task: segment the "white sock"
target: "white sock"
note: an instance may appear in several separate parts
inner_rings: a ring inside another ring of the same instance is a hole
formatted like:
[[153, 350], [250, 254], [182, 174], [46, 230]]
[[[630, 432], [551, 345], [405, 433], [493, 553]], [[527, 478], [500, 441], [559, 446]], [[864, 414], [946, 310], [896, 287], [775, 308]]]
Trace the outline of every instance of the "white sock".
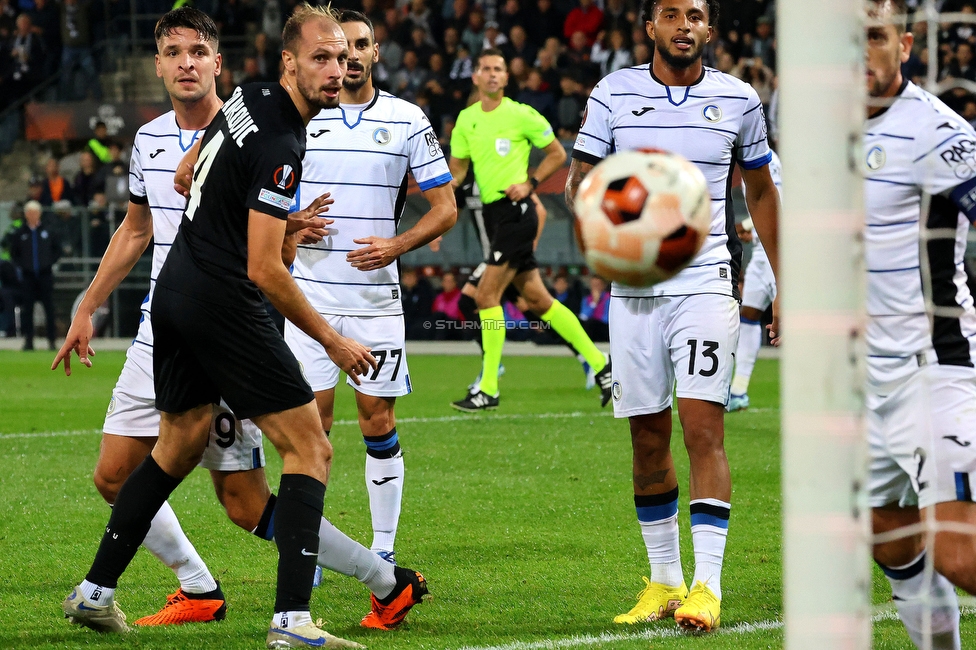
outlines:
[[696, 564], [693, 583], [701, 582], [710, 588], [717, 598], [721, 599], [721, 574], [728, 531], [730, 504], [717, 499], [706, 498], [691, 501], [690, 506], [693, 544]]
[[[912, 641], [919, 649], [929, 647], [933, 650], [959, 650], [961, 646], [959, 627], [960, 612], [955, 588], [943, 575], [935, 573], [930, 584], [926, 584], [925, 567], [925, 552], [906, 566], [898, 567], [881, 566], [891, 586], [899, 617]], [[926, 646], [927, 627], [931, 632], [931, 646]], [[932, 611], [930, 622], [926, 621], [928, 611]]]
[[87, 579], [82, 581], [80, 586], [81, 592], [85, 599], [94, 604], [100, 606], [105, 606], [111, 603], [114, 599], [115, 588], [104, 587], [90, 582]]
[[346, 535], [327, 520], [322, 517], [319, 533], [319, 550], [317, 563], [321, 566], [341, 574], [354, 577], [369, 588], [377, 598], [384, 598], [392, 592], [396, 585], [394, 566]]
[[678, 488], [661, 495], [643, 496], [635, 495], [635, 506], [651, 569], [651, 581], [674, 587], [680, 586], [683, 582], [682, 568], [680, 560], [679, 531], [677, 523]]
[[203, 561], [183, 531], [173, 510], [167, 500], [162, 506], [152, 521], [151, 527], [142, 544], [157, 558], [175, 572], [183, 590], [188, 593], [199, 594], [210, 592], [217, 588], [216, 582]]
[[740, 331], [735, 358], [736, 366], [731, 388], [731, 395], [743, 395], [747, 393], [751, 377], [762, 342], [762, 330], [761, 323], [740, 318]]
[[279, 612], [274, 614], [272, 622], [272, 626], [281, 629], [293, 629], [312, 622], [311, 616], [309, 611], [289, 611], [285, 612]]
[[373, 532], [373, 538], [371, 547], [372, 551], [393, 551], [401, 508], [404, 468], [402, 452], [398, 452], [393, 458], [376, 458], [367, 454], [365, 466], [365, 477], [369, 498]]

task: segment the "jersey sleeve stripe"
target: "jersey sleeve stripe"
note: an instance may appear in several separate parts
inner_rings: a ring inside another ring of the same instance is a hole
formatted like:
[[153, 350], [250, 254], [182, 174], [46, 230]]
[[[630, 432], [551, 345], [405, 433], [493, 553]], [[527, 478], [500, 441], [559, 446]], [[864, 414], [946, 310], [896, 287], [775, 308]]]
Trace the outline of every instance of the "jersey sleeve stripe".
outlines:
[[598, 104], [608, 111], [610, 113], [610, 109], [608, 105], [603, 103], [602, 101], [595, 97], [591, 96], [589, 99]]
[[740, 161], [739, 165], [748, 170], [757, 169], [769, 164], [772, 160], [772, 153], [768, 151], [765, 155], [757, 159], [749, 161]]
[[868, 273], [893, 273], [898, 272], [917, 271], [921, 268], [917, 264], [916, 266], [900, 268], [892, 269], [867, 269]]
[[972, 134], [965, 132], [957, 132], [947, 138], [938, 144], [933, 147], [928, 151], [924, 154], [913, 160], [913, 163], [917, 163], [940, 147], [941, 147], [950, 141], [958, 137], [965, 137], [972, 138]]
[[399, 188], [401, 185], [374, 184], [368, 183], [338, 182], [340, 181], [317, 181], [302, 179], [302, 183], [318, 185], [329, 185], [337, 187], [355, 186], [358, 187], [379, 187], [393, 189]]
[[586, 152], [575, 148], [572, 153], [572, 159], [577, 160], [587, 164], [596, 165], [603, 159]]
[[151, 172], [166, 173], [175, 174], [176, 169], [151, 168], [150, 168], [142, 168], [143, 173], [147, 172]]
[[760, 103], [754, 107], [750, 109], [749, 109], [743, 113], [743, 117], [760, 108], [761, 108], [762, 104]]
[[767, 137], [763, 136], [762, 138], [751, 143], [745, 144], [740, 146], [740, 149], [745, 149], [756, 146], [763, 143], [767, 142]]
[[688, 161], [695, 164], [712, 166], [723, 167], [723, 168], [728, 167], [729, 163], [727, 162], [718, 162], [695, 160]]
[[318, 280], [297, 275], [292, 276], [297, 280], [318, 284], [323, 284], [347, 286], [399, 286], [399, 283], [364, 283], [342, 282], [338, 282]]
[[450, 173], [446, 173], [431, 179], [420, 182], [418, 184], [421, 190], [424, 191], [445, 185], [451, 182], [453, 178]]
[[443, 156], [439, 157], [422, 164], [411, 167], [411, 171], [415, 171], [436, 163], [441, 162], [445, 160]]
[[161, 138], [174, 137], [178, 139], [179, 135], [174, 133], [169, 133], [157, 134], [145, 132], [142, 132], [139, 134], [148, 137]]
[[422, 134], [428, 131], [432, 131], [432, 127], [431, 126], [427, 126], [427, 127], [408, 137], [407, 140], [411, 140], [417, 136]]
[[891, 134], [885, 133], [866, 133], [865, 136], [878, 137], [885, 137], [889, 138], [905, 140], [909, 141], [913, 141], [916, 139], [914, 137], [898, 135]]
[[348, 149], [315, 148], [314, 148], [308, 148], [306, 152], [330, 152], [353, 153], [358, 153], [370, 155], [379, 154], [390, 156], [407, 158], [408, 156], [404, 154], [393, 152], [370, 150]]
[[654, 99], [659, 100], [670, 99], [667, 95], [663, 96], [651, 96], [633, 92], [623, 92], [619, 93], [611, 93], [611, 97], [616, 97], [631, 96], [640, 97], [646, 99]]
[[[748, 101], [749, 98], [745, 96], [714, 95], [693, 95], [689, 94], [688, 97], [698, 99], [724, 99], [739, 100]], [[746, 111], [746, 113], [750, 112], [756, 108]]]
[[890, 184], [902, 186], [913, 187], [917, 186], [913, 183], [905, 183], [891, 180], [876, 178], [869, 177], [864, 179], [869, 182], [874, 182]]
[[149, 205], [150, 209], [157, 210], [176, 211], [181, 212], [185, 209], [182, 207], [169, 207], [165, 206]]
[[610, 142], [599, 137], [584, 131], [580, 131], [579, 134], [599, 141], [609, 146], [611, 146]]
[[129, 201], [134, 204], [143, 205], [148, 204], [148, 197], [144, 195], [137, 195], [130, 191], [129, 196]]

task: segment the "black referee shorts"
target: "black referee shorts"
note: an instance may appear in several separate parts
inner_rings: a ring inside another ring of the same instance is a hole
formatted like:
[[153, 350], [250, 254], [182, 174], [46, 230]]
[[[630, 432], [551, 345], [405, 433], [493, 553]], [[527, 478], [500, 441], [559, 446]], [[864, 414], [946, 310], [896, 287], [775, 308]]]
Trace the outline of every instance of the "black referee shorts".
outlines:
[[538, 216], [531, 198], [527, 197], [521, 201], [514, 202], [506, 198], [483, 205], [483, 216], [488, 237], [491, 243], [486, 264], [500, 266], [506, 264], [518, 274], [538, 268], [534, 254], [533, 245], [538, 229]]
[[222, 397], [238, 418], [245, 419], [298, 407], [313, 401], [315, 396], [302, 374], [301, 367], [266, 313], [243, 312], [199, 301], [157, 285], [152, 304], [152, 319], [154, 338], [154, 380], [157, 410], [168, 413], [180, 413], [204, 404], [218, 403]]

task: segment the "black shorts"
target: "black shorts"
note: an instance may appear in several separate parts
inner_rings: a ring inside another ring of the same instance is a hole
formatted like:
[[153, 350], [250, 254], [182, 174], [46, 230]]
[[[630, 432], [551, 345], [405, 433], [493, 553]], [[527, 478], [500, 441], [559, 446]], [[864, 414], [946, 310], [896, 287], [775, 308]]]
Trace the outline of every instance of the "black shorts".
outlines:
[[506, 198], [483, 206], [483, 212], [486, 230], [491, 243], [489, 253], [485, 262], [490, 265], [507, 265], [519, 274], [539, 267], [534, 255], [533, 244], [538, 231], [538, 218], [533, 201], [527, 197], [521, 201], [514, 202]]
[[302, 406], [314, 400], [314, 394], [303, 376], [298, 362], [282, 338], [268, 314], [236, 311], [199, 301], [157, 285], [152, 304], [152, 319], [154, 338], [154, 379], [157, 410], [168, 413], [180, 413], [204, 404], [219, 403], [221, 397], [240, 420]]

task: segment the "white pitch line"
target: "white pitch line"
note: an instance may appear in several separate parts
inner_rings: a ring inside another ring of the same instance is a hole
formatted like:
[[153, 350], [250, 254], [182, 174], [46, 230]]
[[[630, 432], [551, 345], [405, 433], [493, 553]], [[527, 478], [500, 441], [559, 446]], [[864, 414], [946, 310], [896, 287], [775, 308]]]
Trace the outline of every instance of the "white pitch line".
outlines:
[[[490, 420], [553, 419], [598, 418], [612, 417], [612, 412], [569, 412], [567, 413], [506, 414], [463, 415], [453, 416], [427, 417], [414, 417], [398, 418], [397, 423], [437, 423], [463, 421], [476, 422]], [[82, 430], [51, 432], [36, 432], [0, 434], [0, 439], [61, 437], [98, 434], [102, 432], [101, 429]], [[358, 426], [358, 420], [336, 420], [332, 426]]]
[[[487, 646], [464, 646], [460, 650], [552, 650], [590, 646], [599, 644], [641, 640], [669, 639], [694, 635], [676, 627], [646, 629], [632, 633], [606, 633], [598, 635], [575, 636], [561, 639], [552, 639], [530, 642], [518, 641], [503, 645]], [[715, 634], [732, 635], [746, 635], [764, 631], [774, 631], [784, 628], [784, 622], [776, 620], [765, 620], [756, 622], [744, 622], [728, 627], [719, 629]], [[890, 608], [876, 613], [872, 616], [872, 623], [898, 620], [897, 612], [891, 604]], [[960, 607], [962, 616], [970, 616], [976, 613], [976, 607]]]

